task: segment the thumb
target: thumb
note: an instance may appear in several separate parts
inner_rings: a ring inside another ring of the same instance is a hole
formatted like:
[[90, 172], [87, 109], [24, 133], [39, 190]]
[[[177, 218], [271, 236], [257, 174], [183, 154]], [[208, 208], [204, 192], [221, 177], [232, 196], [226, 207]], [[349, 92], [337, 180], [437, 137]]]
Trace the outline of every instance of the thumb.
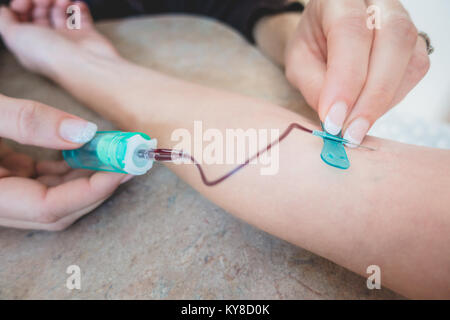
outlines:
[[6, 28], [18, 22], [17, 18], [13, 12], [7, 7], [3, 5], [4, 6], [0, 6], [0, 33], [3, 34], [6, 30]]
[[15, 99], [0, 95], [0, 137], [8, 138], [22, 144], [32, 145], [56, 149], [72, 149], [77, 148], [92, 139], [97, 130], [97, 126], [93, 123], [87, 121], [54, 108], [48, 106], [34, 101]]
[[318, 111], [320, 92], [325, 79], [326, 69], [326, 65], [322, 58], [311, 50], [310, 47], [315, 45], [308, 42], [300, 37], [298, 37], [291, 42], [288, 47], [285, 60], [285, 73], [288, 80], [294, 87], [300, 90], [307, 103], [315, 110]]

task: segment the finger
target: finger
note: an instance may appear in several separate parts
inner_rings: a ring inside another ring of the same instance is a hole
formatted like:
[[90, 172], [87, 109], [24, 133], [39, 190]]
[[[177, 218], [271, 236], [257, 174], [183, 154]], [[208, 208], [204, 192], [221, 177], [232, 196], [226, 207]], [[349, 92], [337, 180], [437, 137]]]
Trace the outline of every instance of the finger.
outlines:
[[286, 49], [285, 66], [285, 71], [286, 77], [292, 85], [301, 91], [303, 96], [308, 104], [317, 111], [318, 107], [320, 92], [325, 78], [326, 68], [325, 40], [321, 41], [313, 37], [314, 31], [312, 30], [321, 28], [317, 25], [317, 21], [311, 18], [311, 14], [304, 14], [303, 20], [301, 20], [300, 25], [296, 32], [295, 36], [291, 39]]
[[63, 182], [67, 182], [73, 180], [84, 177], [89, 177], [93, 175], [94, 173], [93, 171], [89, 170], [81, 169], [77, 169], [79, 170], [72, 170], [66, 174], [62, 176], [63, 180]]
[[64, 161], [44, 161], [46, 162], [41, 162], [36, 165], [36, 171], [39, 177], [38, 176], [37, 180], [49, 186], [55, 186], [62, 183], [82, 177], [92, 176], [93, 172], [94, 171], [81, 169], [77, 170], [70, 168], [68, 164]]
[[45, 199], [44, 210], [48, 212], [50, 220], [56, 220], [61, 218], [71, 212], [77, 211], [94, 203], [106, 197], [114, 191], [127, 176], [127, 175], [115, 173], [97, 172], [91, 176], [70, 181], [56, 187], [48, 189]]
[[36, 180], [41, 183], [48, 187], [55, 187], [63, 183], [63, 179], [62, 176], [54, 175], [46, 175], [42, 176], [39, 176]]
[[51, 15], [52, 25], [56, 28], [60, 29], [61, 28], [65, 28], [66, 26], [67, 14], [66, 12], [67, 8], [71, 3], [70, 1], [66, 0], [57, 0], [51, 11]]
[[10, 8], [14, 13], [18, 19], [18, 21], [25, 22], [26, 22], [30, 21], [33, 5], [31, 0], [12, 0], [10, 3]]
[[42, 176], [43, 175], [62, 175], [67, 173], [71, 170], [72, 170], [70, 166], [63, 160], [59, 160], [61, 161], [42, 161], [36, 164], [36, 171], [38, 175]]
[[0, 157], [3, 157], [12, 152], [13, 152], [12, 148], [8, 145], [2, 142], [2, 138], [0, 136]]
[[72, 5], [78, 6], [80, 11], [81, 21], [81, 28], [89, 28], [93, 26], [93, 19], [89, 9], [86, 3], [79, 1], [72, 2], [68, 0], [57, 0], [55, 6], [52, 11], [52, 17], [53, 23], [56, 28], [61, 28], [66, 27], [67, 11], [68, 7]]
[[25, 14], [31, 10], [32, 8], [32, 1], [30, 0], [12, 0], [10, 3], [10, 8], [15, 12], [21, 14]]
[[370, 68], [367, 80], [360, 96], [354, 108], [346, 121], [344, 138], [356, 144], [360, 144], [374, 122], [382, 115], [391, 108], [396, 93], [404, 76], [417, 41], [417, 31], [409, 16], [399, 2], [395, 0], [373, 0], [368, 3], [378, 6], [380, 8], [382, 17], [381, 28], [376, 30], [370, 62]]
[[10, 9], [5, 6], [1, 6], [0, 9], [0, 34], [4, 35], [6, 32], [7, 28], [11, 27], [19, 22], [17, 17]]
[[69, 181], [85, 177], [89, 177], [92, 176], [93, 172], [89, 170], [71, 170], [71, 171], [64, 175], [47, 175], [39, 176], [36, 180], [42, 183], [48, 187], [55, 187]]
[[71, 0], [55, 0], [55, 5], [58, 6], [67, 7], [67, 5], [72, 4], [76, 4], [76, 2], [72, 2]]
[[328, 1], [329, 5], [324, 7], [322, 15], [323, 31], [327, 39], [327, 70], [324, 84], [321, 92], [319, 104], [319, 117], [324, 123], [325, 130], [332, 134], [338, 134], [341, 130], [346, 117], [353, 107], [360, 94], [366, 80], [368, 69], [370, 52], [373, 39], [373, 32], [367, 26], [366, 6], [364, 1], [354, 0], [346, 0], [344, 1]]
[[53, 223], [41, 223], [10, 219], [0, 218], [0, 225], [6, 227], [20, 229], [37, 230], [56, 231], [60, 231], [64, 230], [75, 222], [83, 216], [92, 211], [103, 203], [108, 198], [104, 198], [89, 206], [67, 216]]
[[42, 177], [52, 176], [51, 177], [57, 176], [61, 178], [60, 182], [66, 182], [77, 178], [90, 176], [94, 172], [90, 170], [81, 169], [75, 170], [70, 167], [65, 161], [44, 161], [36, 164], [36, 171], [40, 179]]
[[8, 177], [12, 175], [12, 174], [9, 170], [5, 168], [0, 166], [0, 178]]
[[33, 7], [37, 7], [46, 8], [49, 10], [51, 9], [49, 8], [53, 5], [54, 1], [55, 0], [32, 0], [33, 4]]
[[35, 172], [34, 164], [34, 160], [30, 157], [24, 154], [13, 152], [11, 152], [6, 155], [0, 159], [0, 164], [12, 174], [12, 175], [22, 177], [32, 177]]
[[430, 65], [430, 60], [427, 51], [427, 46], [424, 39], [420, 37], [418, 37], [413, 55], [410, 60], [404, 76], [399, 88], [396, 93], [393, 101], [392, 106], [397, 105], [418, 83], [426, 74], [428, 72]]
[[49, 224], [54, 223], [71, 214], [90, 206], [103, 199], [109, 196], [124, 180], [128, 179], [127, 175], [115, 173], [98, 172], [90, 177], [81, 178], [64, 183], [55, 187], [48, 188], [43, 184], [35, 180], [15, 177], [4, 178], [0, 180], [0, 217], [7, 219], [19, 220]]
[[4, 96], [0, 96], [0, 136], [12, 139], [19, 143], [57, 149], [73, 149], [90, 140], [95, 134], [97, 130], [97, 126], [92, 123], [76, 117], [64, 112], [37, 102], [10, 98]]
[[108, 196], [86, 207], [79, 210], [78, 211], [59, 220], [55, 223], [51, 224], [46, 227], [46, 230], [51, 231], [60, 231], [65, 229], [69, 226], [71, 225], [85, 215], [89, 213], [98, 207], [106, 201], [111, 195], [108, 195]]
[[46, 26], [50, 25], [50, 8], [46, 6], [42, 6], [38, 5], [33, 8], [32, 12], [32, 16], [33, 22], [37, 24]]
[[[75, 1], [74, 4], [79, 6], [81, 15], [81, 24], [82, 28], [91, 27], [93, 27], [93, 19], [90, 11], [88, 5], [84, 2], [79, 1]], [[61, 0], [63, 1], [65, 0]]]
[[31, 9], [32, 7], [32, 1], [30, 0], [12, 0], [10, 3], [10, 8], [14, 11], [18, 13], [24, 13]]
[[32, 0], [35, 7], [36, 6], [45, 7], [49, 7], [53, 4], [54, 0]]

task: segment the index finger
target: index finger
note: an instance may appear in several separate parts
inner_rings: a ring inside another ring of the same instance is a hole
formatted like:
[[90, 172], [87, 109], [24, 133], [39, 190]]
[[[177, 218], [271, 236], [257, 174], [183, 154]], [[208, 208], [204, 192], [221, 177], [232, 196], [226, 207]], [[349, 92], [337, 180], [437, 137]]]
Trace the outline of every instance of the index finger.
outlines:
[[0, 137], [8, 138], [23, 144], [32, 145], [56, 149], [72, 149], [81, 147], [82, 144], [88, 142], [95, 134], [97, 130], [97, 126], [92, 123], [41, 103], [33, 101], [11, 98], [0, 95]]
[[376, 30], [370, 61], [370, 67], [367, 80], [354, 108], [348, 117], [344, 127], [346, 127], [344, 138], [356, 144], [360, 144], [363, 139], [374, 122], [392, 107], [394, 99], [401, 84], [415, 48], [418, 39], [417, 30], [410, 18], [408, 14], [399, 1], [395, 0], [370, 0], [369, 3], [372, 3], [380, 7], [383, 13], [383, 23], [381, 29]]
[[323, 31], [327, 41], [327, 70], [323, 87], [321, 92], [318, 111], [320, 119], [324, 122], [324, 128], [331, 134], [338, 134], [341, 130], [345, 119], [354, 105], [364, 85], [367, 76], [373, 33], [367, 26], [366, 21], [367, 17], [366, 12], [367, 8], [364, 1], [354, 0], [347, 0], [343, 1], [331, 1], [324, 7], [322, 15]]

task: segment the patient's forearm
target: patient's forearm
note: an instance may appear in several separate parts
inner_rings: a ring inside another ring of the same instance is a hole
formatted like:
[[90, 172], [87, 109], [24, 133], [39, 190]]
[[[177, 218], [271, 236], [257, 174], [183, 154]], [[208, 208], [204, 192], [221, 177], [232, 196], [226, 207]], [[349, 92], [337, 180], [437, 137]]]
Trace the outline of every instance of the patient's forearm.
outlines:
[[[450, 152], [406, 145], [368, 137], [366, 143], [376, 147], [378, 151], [347, 150], [352, 166], [347, 170], [341, 170], [325, 165], [320, 158], [322, 140], [300, 131], [294, 131], [280, 146], [280, 173], [270, 176], [260, 176], [259, 165], [250, 166], [215, 187], [204, 186], [194, 165], [170, 165], [171, 169], [209, 199], [236, 216], [270, 233], [325, 257], [358, 273], [365, 275], [367, 266], [375, 264], [381, 267], [382, 284], [410, 297], [449, 297], [450, 243], [450, 178], [448, 172]], [[176, 143], [170, 140], [171, 133], [178, 128], [185, 128], [192, 132], [194, 120], [203, 120], [203, 129], [216, 128], [224, 132], [226, 128], [285, 129], [290, 123], [297, 122], [316, 130], [317, 125], [306, 122], [301, 116], [269, 103], [181, 81], [121, 60], [108, 61], [89, 58], [83, 62], [84, 68], [73, 68], [64, 74], [55, 75], [54, 79], [89, 106], [125, 130], [145, 132], [158, 139], [160, 147], [171, 147]], [[207, 176], [215, 179], [235, 166], [221, 165], [204, 165]]]

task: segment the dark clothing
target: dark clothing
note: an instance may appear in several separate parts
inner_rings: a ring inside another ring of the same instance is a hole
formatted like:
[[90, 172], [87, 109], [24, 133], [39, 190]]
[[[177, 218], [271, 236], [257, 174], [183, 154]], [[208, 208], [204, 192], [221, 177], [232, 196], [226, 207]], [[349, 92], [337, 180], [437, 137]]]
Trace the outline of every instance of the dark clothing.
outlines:
[[243, 34], [250, 42], [254, 42], [253, 35], [253, 28], [258, 19], [266, 15], [289, 11], [302, 12], [303, 6], [298, 2], [287, 3], [286, 0], [146, 0], [84, 0], [89, 6], [92, 11], [94, 19], [117, 18], [136, 15], [151, 14], [174, 13], [184, 13], [208, 16], [212, 17], [229, 25]]
[[[229, 25], [237, 30], [244, 35], [246, 39], [253, 43], [253, 28], [256, 22], [263, 16], [285, 12], [301, 12], [304, 6], [298, 2], [288, 2], [285, 0], [82, 0], [88, 4], [95, 20], [127, 17], [132, 16], [149, 14], [180, 13], [194, 14], [208, 16], [212, 17]], [[0, 4], [8, 3], [10, 0], [0, 0]]]

